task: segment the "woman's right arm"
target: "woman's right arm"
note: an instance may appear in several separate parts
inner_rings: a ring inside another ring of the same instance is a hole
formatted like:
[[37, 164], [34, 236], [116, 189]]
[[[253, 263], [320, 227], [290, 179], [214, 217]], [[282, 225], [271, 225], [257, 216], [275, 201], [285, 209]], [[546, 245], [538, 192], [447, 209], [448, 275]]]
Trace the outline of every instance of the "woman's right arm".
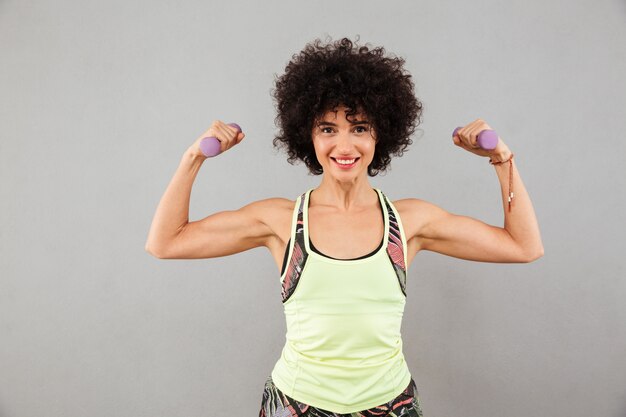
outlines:
[[202, 164], [206, 158], [199, 149], [200, 140], [206, 136], [214, 136], [220, 139], [222, 152], [239, 143], [245, 135], [219, 121], [215, 121], [211, 127], [185, 152], [180, 163], [159, 204], [152, 222], [145, 248], [147, 252], [158, 258], [167, 259], [184, 259], [207, 258], [230, 255], [259, 246], [264, 246], [273, 232], [263, 219], [271, 209], [274, 199], [263, 200], [246, 205], [238, 210], [218, 212], [198, 221], [188, 222], [190, 196], [193, 183]]

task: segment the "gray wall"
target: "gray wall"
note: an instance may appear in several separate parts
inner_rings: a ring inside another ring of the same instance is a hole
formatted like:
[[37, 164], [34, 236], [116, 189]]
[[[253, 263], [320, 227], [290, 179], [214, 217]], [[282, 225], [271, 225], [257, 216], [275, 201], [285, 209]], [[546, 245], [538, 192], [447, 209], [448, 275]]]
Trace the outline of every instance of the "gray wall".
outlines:
[[316, 37], [356, 37], [405, 58], [425, 107], [424, 122], [409, 151], [393, 162], [391, 171], [370, 181], [393, 199], [417, 197], [497, 226], [504, 225], [500, 191], [494, 168], [483, 159], [454, 146], [450, 136], [454, 127], [482, 118], [495, 129], [515, 154], [517, 166], [533, 202], [546, 248], [544, 257], [531, 264], [492, 264], [466, 261], [430, 252], [419, 252], [409, 270], [407, 303], [403, 325], [404, 352], [418, 387], [426, 417], [626, 416], [626, 286], [623, 260], [626, 105], [626, 3], [622, 0], [478, 1], [307, 2], [299, 1], [230, 2], [5, 0], [0, 2], [0, 417], [177, 416], [258, 415], [263, 385], [284, 345], [285, 327], [277, 268], [265, 247], [222, 258], [198, 260], [158, 260], [143, 250], [153, 213], [184, 152], [214, 119], [239, 122], [248, 136], [240, 146], [203, 164], [191, 195], [190, 220], [273, 196], [293, 198], [321, 181], [272, 148], [275, 113], [269, 90], [291, 56]]

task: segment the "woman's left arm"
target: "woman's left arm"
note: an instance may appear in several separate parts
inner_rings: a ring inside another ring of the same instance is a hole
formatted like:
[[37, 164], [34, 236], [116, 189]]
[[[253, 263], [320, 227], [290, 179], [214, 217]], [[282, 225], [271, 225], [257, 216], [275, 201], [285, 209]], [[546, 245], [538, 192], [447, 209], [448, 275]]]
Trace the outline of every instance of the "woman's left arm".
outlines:
[[[538, 224], [532, 204], [516, 165], [515, 159], [511, 159], [512, 153], [500, 138], [495, 150], [484, 150], [476, 145], [476, 138], [480, 131], [491, 128], [482, 120], [478, 119], [459, 131], [453, 139], [456, 145], [478, 155], [489, 157], [494, 163], [509, 161], [493, 165], [501, 186], [502, 203], [504, 211], [504, 228], [496, 227], [470, 217], [452, 214], [430, 203], [419, 200], [414, 202], [421, 206], [420, 212], [427, 215], [418, 233], [421, 248], [465, 259], [488, 262], [531, 262], [543, 256], [544, 252]], [[513, 191], [513, 197], [509, 206], [509, 190]]]

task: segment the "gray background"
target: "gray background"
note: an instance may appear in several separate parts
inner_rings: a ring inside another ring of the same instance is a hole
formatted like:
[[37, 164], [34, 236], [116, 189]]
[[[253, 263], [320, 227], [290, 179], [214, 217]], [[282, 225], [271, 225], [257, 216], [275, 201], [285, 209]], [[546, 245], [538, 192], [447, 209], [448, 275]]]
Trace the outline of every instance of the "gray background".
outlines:
[[456, 147], [449, 136], [454, 127], [482, 118], [493, 127], [516, 155], [517, 167], [535, 206], [545, 249], [544, 257], [529, 265], [470, 262], [430, 252], [419, 252], [409, 271], [407, 304], [403, 324], [404, 353], [418, 387], [425, 417], [626, 416], [626, 286], [623, 260], [626, 105], [626, 3], [622, 0], [576, 1], [450, 1], [334, 2], [272, 1], [241, 3], [194, 1], [6, 1], [0, 1], [0, 255], [0, 417], [82, 416], [257, 416], [264, 384], [284, 344], [285, 329], [277, 267], [265, 247], [222, 258], [197, 260], [158, 260], [143, 250], [156, 207], [185, 150], [215, 119], [238, 122], [248, 135], [242, 144], [203, 165], [191, 194], [190, 221], [268, 197], [294, 198], [321, 181], [272, 148], [275, 112], [270, 94], [275, 74], [281, 74], [289, 58], [315, 37], [356, 37], [405, 58], [424, 106], [424, 121], [404, 157], [395, 159], [388, 174], [370, 181], [393, 199], [422, 197], [448, 210], [503, 226], [503, 211], [496, 173], [486, 160]]

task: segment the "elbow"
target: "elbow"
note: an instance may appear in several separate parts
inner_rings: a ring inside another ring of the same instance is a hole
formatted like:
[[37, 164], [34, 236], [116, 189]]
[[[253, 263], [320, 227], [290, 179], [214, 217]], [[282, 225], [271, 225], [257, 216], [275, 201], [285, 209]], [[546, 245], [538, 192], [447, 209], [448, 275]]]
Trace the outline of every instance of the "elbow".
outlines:
[[544, 251], [543, 246], [539, 248], [539, 249], [532, 252], [528, 255], [525, 258], [524, 264], [525, 263], [529, 263], [535, 261], [544, 256]]
[[162, 253], [162, 252], [153, 248], [148, 245], [145, 246], [145, 251], [151, 255], [159, 259], [164, 259], [165, 257]]

